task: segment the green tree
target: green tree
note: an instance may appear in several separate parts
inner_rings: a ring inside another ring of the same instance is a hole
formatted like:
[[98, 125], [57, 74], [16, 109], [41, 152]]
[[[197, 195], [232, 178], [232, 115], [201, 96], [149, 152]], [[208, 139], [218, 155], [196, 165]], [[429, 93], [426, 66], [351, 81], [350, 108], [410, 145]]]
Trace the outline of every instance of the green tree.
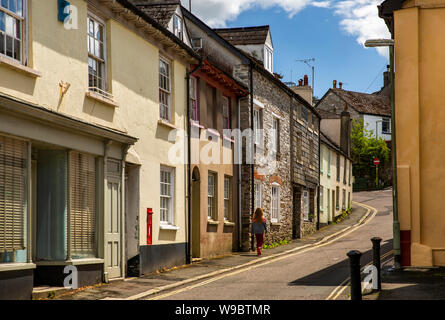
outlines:
[[364, 125], [363, 119], [357, 121], [353, 120], [351, 139], [351, 155], [353, 162], [353, 173], [355, 177], [361, 177], [370, 179], [375, 176], [375, 166], [372, 161], [376, 158], [380, 159], [381, 163], [380, 167], [384, 167], [384, 165], [390, 161], [390, 150], [382, 137], [378, 138], [374, 137], [374, 133], [372, 130], [368, 130]]

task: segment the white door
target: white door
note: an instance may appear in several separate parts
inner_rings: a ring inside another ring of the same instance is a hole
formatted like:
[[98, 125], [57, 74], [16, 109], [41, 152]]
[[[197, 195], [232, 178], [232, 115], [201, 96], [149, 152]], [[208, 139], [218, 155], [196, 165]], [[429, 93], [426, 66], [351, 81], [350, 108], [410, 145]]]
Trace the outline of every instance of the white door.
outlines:
[[121, 201], [121, 184], [119, 178], [109, 177], [107, 179], [107, 185], [105, 201], [106, 201], [105, 210], [105, 265], [106, 269], [105, 272], [108, 273], [108, 278], [111, 279], [123, 277], [123, 274], [121, 266], [122, 252], [121, 240], [122, 226]]

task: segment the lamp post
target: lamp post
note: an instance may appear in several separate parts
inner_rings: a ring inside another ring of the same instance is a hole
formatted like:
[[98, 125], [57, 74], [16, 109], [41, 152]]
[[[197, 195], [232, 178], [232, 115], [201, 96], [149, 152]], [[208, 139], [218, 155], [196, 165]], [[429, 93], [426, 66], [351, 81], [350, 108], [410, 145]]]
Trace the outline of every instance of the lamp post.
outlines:
[[390, 72], [391, 84], [391, 105], [392, 113], [391, 122], [392, 156], [393, 178], [393, 223], [394, 245], [393, 243], [395, 268], [400, 268], [401, 264], [400, 232], [400, 223], [398, 219], [397, 185], [397, 169], [396, 136], [395, 109], [395, 86], [394, 63], [394, 39], [374, 39], [365, 41], [365, 47], [389, 47]]

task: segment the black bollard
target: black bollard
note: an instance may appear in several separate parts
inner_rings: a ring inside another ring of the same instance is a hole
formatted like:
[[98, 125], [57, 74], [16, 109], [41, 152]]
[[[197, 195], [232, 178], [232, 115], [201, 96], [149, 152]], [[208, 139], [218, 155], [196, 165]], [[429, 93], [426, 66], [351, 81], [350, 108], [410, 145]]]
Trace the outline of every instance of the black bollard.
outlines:
[[378, 287], [377, 291], [381, 291], [381, 260], [380, 255], [381, 257], [380, 251], [382, 238], [375, 237], [371, 239], [371, 240], [373, 244], [373, 265], [376, 267], [378, 276]]
[[351, 300], [356, 301], [360, 301], [362, 300], [361, 277], [361, 272], [360, 259], [362, 255], [361, 251], [353, 250], [349, 252], [348, 251], [347, 255], [349, 258], [350, 262], [351, 296]]

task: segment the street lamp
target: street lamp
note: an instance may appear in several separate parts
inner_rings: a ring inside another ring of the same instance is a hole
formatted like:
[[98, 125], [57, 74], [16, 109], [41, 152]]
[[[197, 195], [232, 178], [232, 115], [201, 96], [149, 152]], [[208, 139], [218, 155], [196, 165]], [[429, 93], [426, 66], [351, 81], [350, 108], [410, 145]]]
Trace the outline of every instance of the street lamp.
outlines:
[[393, 39], [374, 39], [365, 41], [365, 47], [389, 47], [390, 72], [391, 78], [391, 107], [392, 111], [391, 124], [392, 156], [393, 178], [393, 230], [394, 238], [393, 243], [395, 268], [400, 268], [401, 262], [400, 235], [400, 224], [398, 218], [397, 188], [397, 171], [396, 134], [395, 111], [395, 87], [394, 64], [394, 46], [395, 44]]

